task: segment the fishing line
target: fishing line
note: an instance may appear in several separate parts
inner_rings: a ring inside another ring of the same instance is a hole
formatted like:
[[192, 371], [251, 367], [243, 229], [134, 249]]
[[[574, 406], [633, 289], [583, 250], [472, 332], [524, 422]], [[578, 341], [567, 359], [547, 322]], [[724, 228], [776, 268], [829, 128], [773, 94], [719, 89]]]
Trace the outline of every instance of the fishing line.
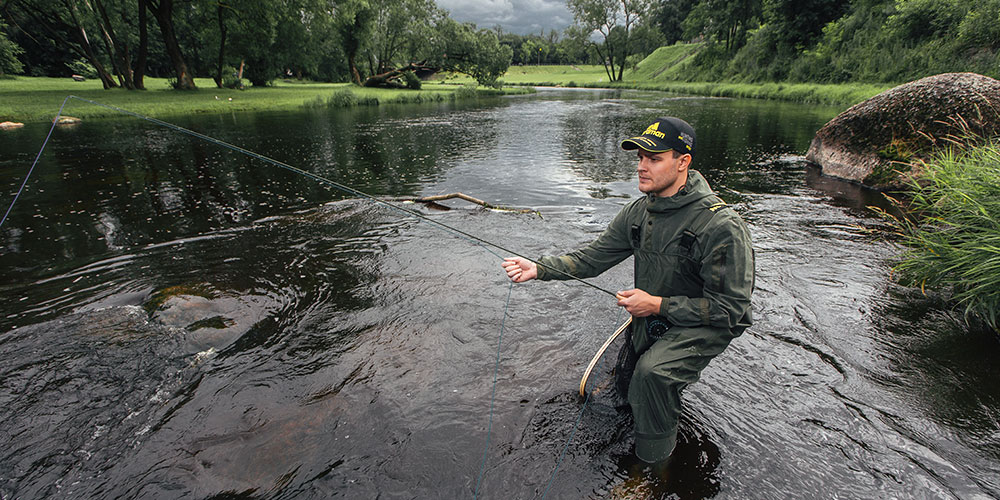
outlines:
[[[444, 230], [478, 245], [499, 258], [504, 259], [501, 255], [487, 247], [492, 247], [512, 255], [526, 259], [545, 269], [615, 297], [616, 293], [584, 280], [569, 273], [547, 266], [507, 248], [436, 220], [430, 218], [419, 212], [402, 207], [341, 183], [246, 149], [177, 125], [110, 105], [69, 94], [62, 103], [49, 131], [22, 184], [0, 222], [0, 227], [7, 218], [25, 187], [47, 144], [67, 102], [72, 98], [127, 115], [209, 142], [304, 176], [358, 197], [369, 200], [431, 223]], [[478, 498], [479, 489], [485, 473], [494, 412], [497, 381], [500, 360], [502, 339], [514, 283], [511, 280], [506, 301], [498, 340], [486, 444], [484, 449], [482, 463], [473, 498]], [[574, 437], [590, 398], [589, 392], [587, 398], [577, 418], [576, 423], [564, 447], [551, 476], [542, 498], [546, 496], [556, 474]]]
[[483, 478], [484, 477], [491, 434], [497, 383], [497, 378], [500, 361], [502, 338], [510, 302], [511, 295], [513, 288], [513, 281], [511, 281], [509, 288], [498, 338], [496, 359], [493, 377], [493, 384], [489, 415], [488, 431], [484, 448], [481, 468], [474, 493], [474, 499], [478, 498], [479, 489]]
[[0, 219], [0, 228], [6, 220], [18, 198], [24, 190], [30, 176], [38, 162], [50, 138], [64, 107], [70, 96], [68, 96], [64, 100], [57, 114], [43, 143], [41, 148], [35, 158], [21, 186], [15, 195], [11, 203], [2, 219]]

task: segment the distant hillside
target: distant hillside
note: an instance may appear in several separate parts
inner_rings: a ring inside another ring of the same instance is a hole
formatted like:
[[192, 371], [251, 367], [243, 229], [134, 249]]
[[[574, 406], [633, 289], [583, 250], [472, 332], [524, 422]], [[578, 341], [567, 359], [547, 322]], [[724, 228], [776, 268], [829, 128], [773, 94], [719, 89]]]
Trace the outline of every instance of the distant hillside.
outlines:
[[650, 82], [667, 81], [682, 81], [687, 79], [681, 77], [685, 69], [689, 67], [695, 54], [703, 47], [704, 43], [678, 43], [673, 45], [658, 48], [654, 52], [637, 64], [634, 69], [625, 73], [624, 81]]

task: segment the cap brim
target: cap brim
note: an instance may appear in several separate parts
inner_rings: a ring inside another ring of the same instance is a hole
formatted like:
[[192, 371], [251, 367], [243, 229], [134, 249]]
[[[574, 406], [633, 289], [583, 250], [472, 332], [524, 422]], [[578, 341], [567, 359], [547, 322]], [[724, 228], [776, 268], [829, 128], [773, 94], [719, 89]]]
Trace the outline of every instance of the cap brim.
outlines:
[[631, 150], [642, 149], [646, 151], [659, 153], [669, 151], [673, 148], [666, 148], [643, 136], [639, 136], [627, 139], [626, 139], [621, 142], [621, 148], [625, 150]]

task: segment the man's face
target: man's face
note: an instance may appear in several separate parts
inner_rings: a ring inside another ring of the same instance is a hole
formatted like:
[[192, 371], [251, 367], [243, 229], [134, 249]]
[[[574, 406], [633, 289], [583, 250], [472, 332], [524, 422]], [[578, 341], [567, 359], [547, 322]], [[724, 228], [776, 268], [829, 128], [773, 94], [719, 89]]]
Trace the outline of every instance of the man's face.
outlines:
[[662, 197], [672, 196], [683, 186], [687, 179], [687, 167], [690, 163], [692, 157], [688, 154], [684, 154], [675, 158], [672, 151], [660, 152], [651, 152], [640, 149], [637, 150], [638, 164], [637, 168], [639, 179], [639, 190], [647, 194], [652, 193]]

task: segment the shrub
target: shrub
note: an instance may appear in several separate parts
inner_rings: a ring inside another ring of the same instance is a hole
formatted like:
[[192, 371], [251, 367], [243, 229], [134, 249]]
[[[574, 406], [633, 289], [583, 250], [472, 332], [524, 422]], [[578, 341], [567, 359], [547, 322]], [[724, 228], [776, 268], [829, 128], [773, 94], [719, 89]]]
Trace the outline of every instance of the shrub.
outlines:
[[406, 87], [413, 90], [420, 90], [422, 86], [422, 82], [420, 78], [412, 71], [403, 71], [403, 77]]
[[455, 100], [462, 100], [475, 98], [478, 96], [475, 84], [467, 84], [457, 88], [452, 95]]
[[327, 105], [331, 107], [348, 107], [358, 105], [358, 97], [349, 89], [345, 88], [337, 91], [330, 95], [327, 99]]
[[246, 82], [244, 79], [238, 78], [238, 72], [233, 66], [225, 66], [222, 71], [222, 86], [225, 88], [243, 90], [246, 86]]
[[98, 74], [96, 68], [87, 61], [81, 58], [73, 61], [67, 65], [70, 70], [73, 74], [77, 74], [89, 79], [94, 79], [98, 78]]

